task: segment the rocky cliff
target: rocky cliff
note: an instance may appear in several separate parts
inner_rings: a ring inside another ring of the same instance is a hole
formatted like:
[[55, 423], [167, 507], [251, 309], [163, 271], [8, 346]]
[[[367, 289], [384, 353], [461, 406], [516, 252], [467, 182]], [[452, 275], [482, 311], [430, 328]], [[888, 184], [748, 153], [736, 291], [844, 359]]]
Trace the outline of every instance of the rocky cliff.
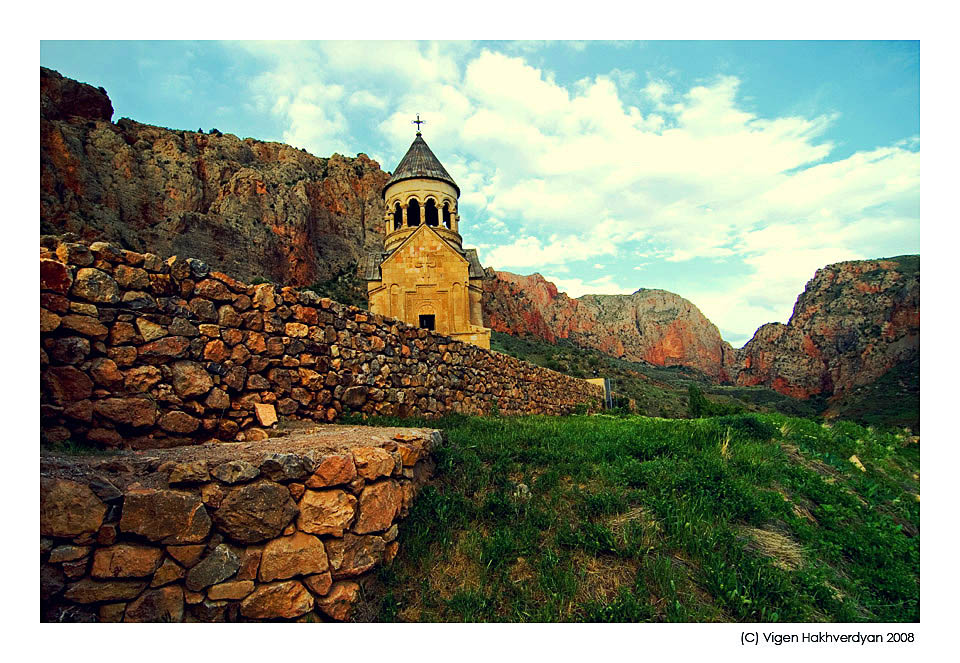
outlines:
[[836, 263], [818, 270], [796, 302], [789, 324], [772, 323], [763, 326], [737, 354], [738, 371], [737, 382], [742, 385], [768, 385], [782, 393], [801, 398], [817, 395], [838, 395], [876, 380], [895, 367], [917, 361], [919, 357], [920, 320], [920, 257], [914, 255], [887, 259]]
[[689, 366], [723, 382], [732, 380], [735, 357], [732, 347], [721, 338], [719, 331], [691, 302], [675, 294], [662, 290], [640, 289], [630, 295], [587, 295], [574, 299], [558, 291], [555, 285], [538, 274], [526, 276], [488, 270], [484, 299], [485, 323], [495, 330], [521, 335], [530, 334], [551, 342], [563, 338], [583, 347], [594, 348], [611, 355], [633, 361], [643, 361], [660, 366]]
[[367, 156], [319, 158], [284, 144], [263, 142], [227, 134], [173, 130], [143, 124], [124, 118], [111, 123], [113, 108], [105, 91], [61, 76], [56, 71], [40, 68], [41, 233], [76, 232], [82, 239], [112, 241], [129, 250], [203, 257], [214, 268], [247, 279], [261, 277], [291, 285], [305, 285], [337, 275], [350, 267], [365, 251], [382, 247], [383, 203], [379, 192], [389, 176]]

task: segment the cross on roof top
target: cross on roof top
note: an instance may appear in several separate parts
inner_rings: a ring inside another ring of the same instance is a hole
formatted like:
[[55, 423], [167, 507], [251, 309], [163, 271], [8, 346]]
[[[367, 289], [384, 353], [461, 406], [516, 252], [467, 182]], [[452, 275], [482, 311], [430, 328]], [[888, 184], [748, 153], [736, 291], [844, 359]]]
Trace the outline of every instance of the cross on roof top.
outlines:
[[421, 134], [420, 129], [420, 125], [427, 122], [420, 120], [419, 115], [419, 113], [417, 113], [417, 120], [410, 122], [417, 125], [417, 135], [420, 136]]

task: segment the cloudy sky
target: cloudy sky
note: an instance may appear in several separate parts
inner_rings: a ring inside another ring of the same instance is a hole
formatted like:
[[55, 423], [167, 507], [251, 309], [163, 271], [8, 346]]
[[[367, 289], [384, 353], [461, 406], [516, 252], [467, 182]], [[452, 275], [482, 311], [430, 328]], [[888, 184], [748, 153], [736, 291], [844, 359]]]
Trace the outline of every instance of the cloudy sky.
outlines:
[[478, 248], [483, 265], [524, 274], [539, 272], [572, 296], [663, 288], [688, 298], [708, 316], [734, 346], [741, 346], [763, 322], [787, 321], [797, 296], [818, 267], [838, 261], [920, 252], [919, 42], [560, 42], [69, 42], [41, 41], [40, 64], [108, 90], [118, 117], [180, 129], [214, 128], [243, 137], [286, 142], [320, 156], [366, 153], [392, 171], [413, 139], [415, 113], [424, 118], [423, 136], [460, 186], [464, 243]]

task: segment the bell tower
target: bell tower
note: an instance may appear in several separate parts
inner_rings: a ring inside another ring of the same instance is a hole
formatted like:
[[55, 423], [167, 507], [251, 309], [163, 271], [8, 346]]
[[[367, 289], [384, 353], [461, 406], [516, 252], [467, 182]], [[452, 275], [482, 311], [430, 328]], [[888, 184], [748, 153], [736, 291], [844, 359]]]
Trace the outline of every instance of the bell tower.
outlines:
[[385, 207], [385, 240], [383, 253], [368, 255], [365, 267], [370, 310], [418, 326], [467, 342], [489, 348], [490, 330], [483, 327], [481, 303], [484, 273], [474, 249], [464, 249], [459, 231], [460, 218], [458, 209], [459, 187], [422, 138], [419, 115], [414, 122], [418, 127], [414, 140], [382, 190]]

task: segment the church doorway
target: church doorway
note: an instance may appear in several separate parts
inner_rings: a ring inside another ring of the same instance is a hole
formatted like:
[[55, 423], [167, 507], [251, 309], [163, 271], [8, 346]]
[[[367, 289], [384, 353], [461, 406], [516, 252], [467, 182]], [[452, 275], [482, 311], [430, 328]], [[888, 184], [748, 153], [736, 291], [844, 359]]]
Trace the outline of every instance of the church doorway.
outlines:
[[419, 327], [430, 330], [435, 330], [435, 315], [432, 314], [428, 315], [419, 315]]

